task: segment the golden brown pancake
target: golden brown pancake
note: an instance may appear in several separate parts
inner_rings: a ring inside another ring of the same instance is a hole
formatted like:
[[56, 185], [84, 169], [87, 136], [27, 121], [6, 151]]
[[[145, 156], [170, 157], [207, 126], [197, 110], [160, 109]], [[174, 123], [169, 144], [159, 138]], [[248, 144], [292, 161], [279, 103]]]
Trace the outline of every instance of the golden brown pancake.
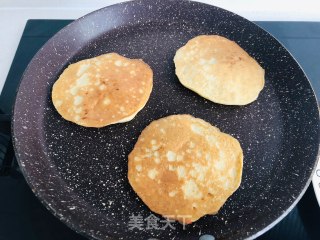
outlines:
[[228, 198], [240, 185], [242, 172], [243, 158], [242, 150], [238, 141], [230, 135], [223, 133], [217, 128], [202, 120], [188, 115], [173, 115], [154, 121], [142, 131], [134, 148], [129, 155], [128, 170], [128, 179], [133, 189], [148, 207], [153, 211], [164, 216], [186, 223], [194, 222], [204, 215], [217, 213]]
[[116, 53], [110, 53], [77, 62], [67, 67], [53, 86], [52, 95], [52, 100], [55, 107], [61, 116], [65, 119], [82, 126], [91, 127], [103, 127], [112, 124], [130, 121], [144, 107], [150, 96], [153, 84], [153, 73], [150, 67], [140, 59], [131, 59], [121, 56]]
[[260, 92], [264, 86], [264, 69], [237, 44], [223, 37], [215, 35], [201, 35], [189, 40], [186, 45], [180, 48], [176, 53], [174, 60], [176, 68], [176, 74], [183, 85], [197, 93], [203, 97], [216, 103], [228, 105], [243, 105], [248, 104], [256, 100]]

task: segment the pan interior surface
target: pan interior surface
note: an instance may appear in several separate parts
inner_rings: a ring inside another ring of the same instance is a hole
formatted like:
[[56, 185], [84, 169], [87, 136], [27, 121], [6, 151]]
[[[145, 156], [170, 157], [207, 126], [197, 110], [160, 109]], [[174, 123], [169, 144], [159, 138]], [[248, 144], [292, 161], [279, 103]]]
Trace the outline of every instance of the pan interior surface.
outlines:
[[[315, 96], [308, 80], [299, 66], [287, 50], [270, 35], [249, 21], [222, 9], [195, 2], [183, 1], [157, 1], [135, 1], [114, 5], [97, 11], [75, 21], [63, 29], [47, 42], [32, 60], [24, 74], [17, 96], [14, 110], [13, 123], [14, 145], [21, 168], [30, 186], [46, 207], [69, 226], [78, 232], [97, 239], [105, 239], [109, 237], [128, 239], [137, 238], [186, 239], [197, 239], [203, 234], [210, 234], [219, 239], [236, 239], [259, 235], [291, 208], [305, 189], [315, 165], [319, 142], [319, 115]], [[164, 227], [164, 220], [158, 214], [158, 229], [148, 229], [146, 220], [152, 213], [135, 194], [127, 181], [127, 158], [142, 130], [152, 121], [173, 114], [189, 114], [201, 118], [238, 139], [244, 151], [244, 166], [241, 186], [216, 215], [208, 215], [185, 227], [177, 223], [171, 223], [172, 227]], [[109, 52], [116, 52], [128, 58], [142, 58], [154, 71], [154, 86], [148, 103], [132, 121], [97, 129], [85, 128], [64, 120], [55, 110], [51, 100], [52, 85], [67, 66], [80, 60], [100, 55]], [[176, 51], [190, 39], [201, 34], [218, 34], [236, 42], [266, 70], [265, 87], [256, 101], [246, 106], [226, 106], [213, 103], [182, 86], [176, 77], [173, 59]], [[138, 217], [141, 221], [140, 229], [131, 225], [133, 217]]]

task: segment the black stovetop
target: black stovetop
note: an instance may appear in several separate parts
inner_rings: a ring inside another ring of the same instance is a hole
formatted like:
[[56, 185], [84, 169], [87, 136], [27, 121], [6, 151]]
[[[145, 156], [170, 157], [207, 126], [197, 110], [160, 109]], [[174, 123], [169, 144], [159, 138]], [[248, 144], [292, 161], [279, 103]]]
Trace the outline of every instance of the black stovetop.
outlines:
[[[10, 115], [17, 87], [25, 68], [33, 56], [50, 37], [72, 20], [28, 20], [4, 87], [0, 97], [0, 219], [0, 240], [43, 240], [56, 240], [60, 239], [77, 240], [86, 239], [67, 227], [49, 212], [34, 195], [20, 172], [13, 151], [10, 133]], [[318, 62], [320, 55], [320, 23], [310, 22], [256, 22], [262, 27], [279, 39], [290, 51], [304, 69], [311, 82], [317, 95], [320, 96], [320, 70]], [[306, 193], [296, 207], [279, 223], [272, 229], [258, 239], [320, 239], [320, 209], [315, 197], [311, 184]]]

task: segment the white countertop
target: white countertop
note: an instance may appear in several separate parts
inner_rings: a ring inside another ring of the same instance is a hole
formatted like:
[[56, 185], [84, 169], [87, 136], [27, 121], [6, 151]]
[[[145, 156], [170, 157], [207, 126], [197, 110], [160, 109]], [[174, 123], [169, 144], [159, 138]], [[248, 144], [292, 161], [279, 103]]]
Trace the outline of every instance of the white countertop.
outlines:
[[[40, 0], [14, 0], [0, 0], [0, 27], [1, 31], [0, 58], [0, 92], [1, 92], [21, 36], [25, 25], [28, 19], [75, 19], [80, 17], [97, 9], [123, 1], [115, 0], [67, 0], [46, 1]], [[315, 0], [281, 0], [283, 1], [275, 0], [262, 1], [246, 0], [239, 1], [237, 0], [197, 0], [199, 1], [221, 7], [238, 14], [250, 20], [310, 21], [320, 21], [320, 4]]]

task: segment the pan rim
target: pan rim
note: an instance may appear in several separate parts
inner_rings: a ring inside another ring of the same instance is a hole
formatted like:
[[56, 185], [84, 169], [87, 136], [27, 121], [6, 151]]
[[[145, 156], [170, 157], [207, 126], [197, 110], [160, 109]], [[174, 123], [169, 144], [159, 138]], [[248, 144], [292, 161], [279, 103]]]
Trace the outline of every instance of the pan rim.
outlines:
[[[34, 186], [27, 173], [24, 167], [21, 163], [20, 156], [16, 155], [18, 163], [23, 175], [33, 192], [38, 198], [45, 207], [55, 216], [65, 224], [78, 233], [82, 234], [86, 237], [93, 238], [86, 231], [82, 231], [76, 228], [78, 227], [70, 221], [66, 221], [57, 214], [57, 209], [50, 208], [50, 206], [48, 203], [38, 190]], [[128, 1], [112, 5], [99, 9], [88, 14], [72, 22], [67, 25], [61, 30], [46, 42], [43, 46], [35, 55], [28, 65], [24, 72], [17, 90], [18, 93], [20, 90], [20, 85], [25, 76], [28, 72], [28, 70], [34, 61], [37, 57], [41, 49], [49, 45], [53, 38], [60, 32], [64, 29], [66, 29], [74, 24], [76, 24], [83, 19], [85, 19], [89, 16], [96, 14], [105, 9], [108, 9], [117, 6], [126, 4], [132, 2], [147, 3], [156, 4], [157, 1], [146, 1], [135, 0], [131, 1]], [[276, 220], [265, 226], [259, 231], [258, 231], [246, 239], [253, 239], [261, 235], [270, 229], [283, 219], [295, 206], [299, 201], [304, 194], [311, 181], [313, 174], [311, 174], [308, 179], [304, 187], [297, 198], [293, 202]], [[18, 149], [15, 131], [15, 107], [17, 103], [17, 99], [16, 98], [12, 112], [11, 131], [12, 131], [13, 141], [15, 151], [16, 153]], [[290, 55], [297, 63], [307, 79], [311, 89], [314, 97], [317, 101], [315, 93], [309, 80], [303, 69], [300, 65], [288, 50], [274, 37], [268, 32], [260, 27], [256, 24], [246, 19], [246, 20], [255, 25], [261, 29], [266, 32], [278, 42]], [[195, 1], [196, 3], [210, 7], [214, 7], [220, 9], [229, 13], [234, 14], [227, 10], [207, 4]], [[317, 160], [312, 169], [312, 173], [314, 173], [316, 166]], [[181, 2], [176, 0], [165, 0], [171, 2]], [[192, 1], [181, 1], [185, 2], [192, 3]], [[318, 146], [318, 157], [320, 153]], [[318, 129], [318, 137], [319, 135], [319, 127]], [[318, 110], [318, 116], [319, 114], [319, 108]], [[237, 16], [244, 18], [238, 15]]]

